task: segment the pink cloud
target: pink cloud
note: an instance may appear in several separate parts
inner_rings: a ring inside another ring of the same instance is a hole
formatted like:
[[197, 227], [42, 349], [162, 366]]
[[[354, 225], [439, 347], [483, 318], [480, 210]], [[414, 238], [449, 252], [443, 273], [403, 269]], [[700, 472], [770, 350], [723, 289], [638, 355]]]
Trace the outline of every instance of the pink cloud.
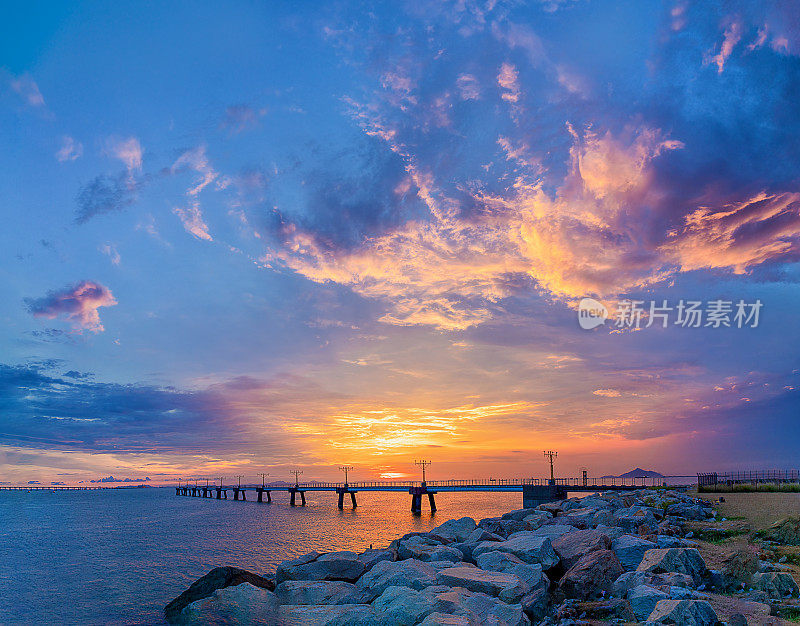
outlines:
[[51, 291], [45, 297], [34, 299], [26, 299], [27, 308], [34, 316], [50, 319], [61, 317], [71, 322], [78, 332], [86, 330], [96, 333], [105, 331], [99, 317], [98, 309], [102, 307], [115, 306], [117, 302], [108, 288], [93, 281], [83, 281], [73, 286], [57, 291]]

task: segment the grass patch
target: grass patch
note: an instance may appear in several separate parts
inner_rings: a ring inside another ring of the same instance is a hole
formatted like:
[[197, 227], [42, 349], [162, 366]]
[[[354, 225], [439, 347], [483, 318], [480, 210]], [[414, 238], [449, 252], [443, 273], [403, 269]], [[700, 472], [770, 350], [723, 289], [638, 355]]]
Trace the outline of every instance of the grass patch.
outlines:
[[740, 528], [734, 529], [703, 528], [693, 530], [694, 538], [710, 543], [719, 545], [728, 541], [735, 537], [742, 535], [747, 534], [749, 530]]
[[757, 484], [748, 483], [744, 484], [736, 484], [732, 485], [720, 484], [698, 487], [698, 493], [800, 493], [800, 483], [761, 483]]
[[800, 608], [794, 607], [776, 607], [777, 609], [778, 616], [786, 620], [794, 622], [800, 622]]

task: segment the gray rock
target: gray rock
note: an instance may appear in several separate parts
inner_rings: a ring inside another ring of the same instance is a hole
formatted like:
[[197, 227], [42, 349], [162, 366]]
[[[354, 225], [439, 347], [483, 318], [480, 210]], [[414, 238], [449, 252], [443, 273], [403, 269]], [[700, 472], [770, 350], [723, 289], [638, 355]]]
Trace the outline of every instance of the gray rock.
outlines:
[[551, 603], [550, 596], [548, 592], [547, 586], [541, 586], [528, 593], [521, 601], [521, 606], [524, 612], [530, 620], [538, 623], [546, 615]]
[[766, 572], [753, 574], [752, 583], [753, 588], [764, 592], [771, 598], [784, 598], [798, 595], [798, 586], [792, 576], [787, 572]]
[[561, 567], [566, 570], [573, 566], [583, 555], [596, 550], [605, 550], [609, 548], [611, 544], [610, 539], [604, 533], [591, 529], [586, 529], [564, 534], [551, 540], [551, 544], [554, 550], [561, 560]]
[[248, 583], [242, 583], [216, 590], [212, 595], [188, 604], [180, 613], [175, 623], [188, 626], [212, 626], [234, 624], [273, 625], [278, 621], [278, 600], [272, 592]]
[[536, 529], [531, 532], [539, 536], [548, 537], [552, 539], [559, 537], [567, 533], [574, 532], [578, 530], [576, 527], [566, 524], [545, 524]]
[[629, 590], [640, 585], [648, 585], [656, 587], [673, 586], [690, 586], [694, 584], [693, 578], [685, 574], [676, 573], [654, 574], [650, 572], [643, 572], [635, 571], [622, 574], [614, 583], [612, 587], [611, 593], [616, 596], [624, 597]]
[[430, 614], [421, 622], [420, 626], [477, 626], [482, 623], [480, 620], [474, 619], [470, 619], [470, 617], [461, 615], [453, 615], [435, 612]]
[[585, 600], [596, 598], [609, 593], [615, 582], [623, 572], [623, 570], [612, 550], [596, 550], [581, 557], [563, 576], [559, 582], [559, 588], [567, 597]]
[[674, 536], [664, 535], [658, 535], [657, 540], [658, 548], [663, 548], [684, 547], [684, 542], [679, 538]]
[[598, 512], [596, 509], [588, 508], [576, 508], [578, 509], [573, 509], [558, 518], [563, 523], [574, 526], [577, 528], [584, 529], [592, 527], [596, 516]]
[[474, 592], [461, 588], [454, 588], [450, 589], [439, 587], [423, 590], [425, 595], [435, 598], [438, 612], [465, 616], [481, 624], [489, 624], [501, 626], [528, 626], [530, 622], [522, 610], [521, 604], [508, 604], [497, 598], [478, 592]]
[[432, 530], [431, 533], [444, 537], [453, 541], [463, 542], [467, 541], [471, 534], [477, 529], [477, 525], [474, 519], [469, 517], [464, 517], [459, 519], [449, 520]]
[[660, 600], [669, 598], [668, 594], [660, 590], [648, 585], [643, 584], [632, 588], [627, 593], [627, 598], [631, 606], [631, 608], [637, 620], [643, 621], [651, 614], [656, 605]]
[[533, 590], [542, 587], [546, 590], [549, 588], [549, 579], [544, 575], [541, 564], [529, 564], [522, 561], [514, 555], [508, 553], [497, 551], [493, 551], [481, 554], [478, 558], [478, 566], [485, 570], [513, 574], [519, 578], [528, 586], [529, 590]]
[[324, 554], [313, 560], [308, 560], [309, 555], [294, 560], [281, 563], [276, 570], [276, 578], [278, 583], [288, 580], [341, 580], [354, 583], [366, 570], [365, 564], [359, 560], [359, 555], [350, 551], [341, 551]]
[[636, 571], [650, 572], [656, 574], [674, 572], [690, 575], [695, 584], [700, 584], [707, 571], [705, 563], [698, 550], [694, 548], [670, 548], [666, 549], [654, 549], [646, 551]]
[[369, 571], [362, 576], [356, 585], [359, 591], [364, 592], [368, 598], [373, 599], [379, 596], [390, 586], [401, 586], [419, 590], [435, 584], [437, 570], [431, 563], [427, 563], [414, 559], [409, 559], [400, 561], [380, 561]]
[[274, 592], [280, 604], [293, 605], [346, 604], [355, 604], [364, 603], [363, 594], [359, 592], [353, 584], [342, 581], [300, 581], [288, 580], [279, 584]]
[[690, 520], [704, 521], [709, 515], [710, 509], [699, 504], [695, 503], [676, 503], [668, 506], [666, 510], [667, 514], [671, 516], [680, 517]]
[[[350, 605], [284, 605], [280, 607], [278, 615], [279, 619], [269, 623], [273, 625], [277, 624], [297, 626], [394, 626], [392, 619], [369, 605], [363, 604]], [[250, 624], [250, 622], [234, 622], [225, 622], [226, 625], [237, 624]]]
[[559, 559], [553, 549], [549, 538], [535, 535], [536, 531], [522, 532], [503, 542], [482, 542], [472, 551], [475, 558], [486, 552], [500, 551], [512, 554], [527, 563], [540, 563], [545, 570], [549, 569], [557, 563]]
[[637, 533], [642, 526], [644, 526], [652, 530], [657, 529], [658, 524], [652, 512], [646, 507], [630, 507], [615, 511], [614, 516], [615, 517], [614, 524], [631, 533]]
[[468, 543], [479, 543], [483, 541], [502, 541], [506, 538], [490, 532], [483, 528], [476, 528], [468, 537], [465, 541]]
[[657, 548], [657, 544], [632, 535], [623, 535], [613, 541], [611, 548], [626, 571], [631, 571], [636, 569], [643, 558], [646, 551]]
[[395, 551], [387, 549], [368, 549], [358, 555], [358, 560], [364, 563], [366, 570], [371, 569], [378, 561], [394, 561], [397, 557]]
[[442, 543], [433, 537], [421, 535], [416, 535], [405, 539], [401, 539], [398, 543], [398, 554], [400, 559], [417, 559], [421, 561], [439, 561], [446, 560], [454, 562], [458, 562], [462, 560], [464, 555], [461, 551], [453, 547], [442, 545]]
[[523, 521], [527, 517], [531, 515], [542, 514], [542, 512], [534, 508], [529, 508], [527, 509], [523, 509], [515, 510], [508, 512], [504, 513], [501, 517], [501, 519], [506, 520], [510, 520]]
[[[166, 606], [164, 612], [166, 621], [172, 623], [176, 621], [181, 611], [192, 602], [208, 597], [217, 590], [230, 586], [235, 586], [247, 582], [255, 586], [269, 590], [273, 590], [275, 586], [273, 581], [243, 569], [229, 566], [216, 567], [195, 582], [185, 591]], [[316, 559], [317, 553], [313, 553]]]
[[490, 571], [476, 568], [456, 567], [442, 570], [438, 573], [436, 578], [437, 584], [447, 585], [453, 587], [459, 587], [497, 597], [508, 603], [516, 603], [531, 589], [514, 574]]
[[436, 609], [436, 602], [431, 598], [419, 592], [406, 587], [390, 586], [377, 598], [372, 603], [372, 607], [391, 619], [396, 624], [410, 626], [416, 624]]
[[719, 620], [715, 612], [708, 602], [701, 600], [675, 600], [665, 599], [658, 602], [647, 620], [647, 624], [679, 624], [683, 626], [715, 626]]

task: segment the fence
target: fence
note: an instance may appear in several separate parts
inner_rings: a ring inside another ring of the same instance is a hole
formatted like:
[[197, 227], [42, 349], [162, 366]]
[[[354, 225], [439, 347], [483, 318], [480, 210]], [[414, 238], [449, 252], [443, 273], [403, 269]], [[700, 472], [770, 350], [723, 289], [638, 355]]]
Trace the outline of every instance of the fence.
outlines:
[[737, 485], [752, 484], [750, 485], [769, 484], [800, 483], [800, 470], [756, 470], [752, 471], [739, 471], [720, 473], [698, 473], [698, 489], [710, 489], [721, 485], [731, 487]]

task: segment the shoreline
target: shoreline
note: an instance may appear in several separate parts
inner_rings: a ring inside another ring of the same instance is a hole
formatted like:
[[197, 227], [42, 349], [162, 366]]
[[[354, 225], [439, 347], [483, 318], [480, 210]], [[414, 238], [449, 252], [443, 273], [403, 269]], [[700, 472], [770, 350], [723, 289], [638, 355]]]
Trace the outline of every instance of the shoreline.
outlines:
[[[767, 560], [772, 553], [762, 543], [744, 542], [745, 529], [733, 531], [729, 520], [721, 520], [707, 500], [662, 487], [632, 492], [609, 492], [569, 498], [476, 521], [467, 517], [447, 521], [428, 532], [410, 532], [385, 547], [356, 552], [311, 553], [279, 564], [273, 578], [234, 568], [217, 568], [200, 579], [165, 608], [165, 617], [170, 624], [238, 623], [257, 624], [426, 624], [566, 624], [620, 621], [630, 623], [726, 623], [775, 624], [788, 623], [779, 616], [800, 614], [791, 566]], [[737, 536], [732, 554], [721, 554], [720, 542]]]

